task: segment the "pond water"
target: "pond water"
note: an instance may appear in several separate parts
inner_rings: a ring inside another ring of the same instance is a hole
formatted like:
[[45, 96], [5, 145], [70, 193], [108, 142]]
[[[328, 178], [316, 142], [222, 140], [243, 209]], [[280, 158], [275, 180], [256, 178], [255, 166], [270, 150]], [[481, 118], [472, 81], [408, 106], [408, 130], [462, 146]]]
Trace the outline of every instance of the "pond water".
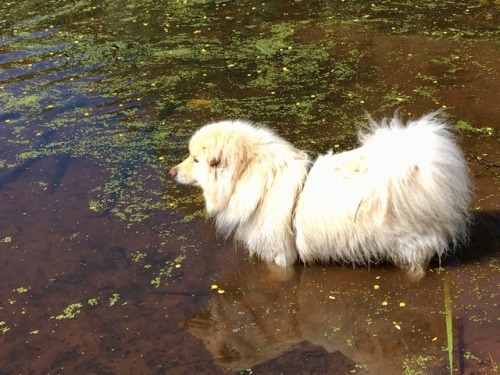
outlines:
[[[500, 3], [496, 1], [362, 1], [350, 0], [202, 1], [100, 1], [20, 0], [0, 3], [0, 374], [208, 374], [231, 373], [262, 374], [494, 374], [500, 372], [500, 176], [500, 73]], [[467, 156], [475, 189], [474, 223], [470, 245], [434, 266], [420, 283], [408, 283], [394, 267], [299, 266], [287, 275], [248, 258], [243, 249], [217, 236], [210, 220], [205, 217], [200, 191], [176, 185], [166, 171], [184, 157], [191, 132], [208, 121], [242, 117], [267, 125], [314, 156], [333, 147], [345, 151], [355, 146], [356, 125], [367, 120], [365, 110], [378, 118], [391, 115], [398, 107], [405, 118], [442, 108], [457, 126], [459, 139]]]

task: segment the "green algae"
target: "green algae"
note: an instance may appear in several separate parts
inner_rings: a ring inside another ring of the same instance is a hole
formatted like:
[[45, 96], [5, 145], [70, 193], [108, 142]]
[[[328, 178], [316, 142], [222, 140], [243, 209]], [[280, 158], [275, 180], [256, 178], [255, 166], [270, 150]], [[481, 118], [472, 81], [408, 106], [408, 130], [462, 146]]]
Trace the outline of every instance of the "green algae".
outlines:
[[113, 293], [111, 297], [109, 299], [109, 306], [111, 307], [117, 304], [121, 297], [119, 293]]
[[0, 331], [2, 334], [6, 334], [9, 330], [10, 332], [10, 328], [5, 321], [0, 321]]
[[58, 315], [50, 317], [57, 320], [69, 319], [73, 319], [80, 314], [83, 304], [78, 302], [79, 303], [73, 303], [64, 308], [62, 313]]
[[485, 137], [490, 137], [490, 138], [494, 137], [495, 132], [493, 128], [489, 126], [484, 126], [480, 127], [478, 126], [474, 126], [470, 123], [464, 120], [458, 120], [456, 123], [457, 128], [461, 130], [462, 131], [474, 133], [478, 134]]
[[[91, 6], [87, 1], [65, 2], [50, 0], [35, 5], [24, 0], [0, 5], [0, 27], [5, 37], [5, 58], [0, 65], [5, 75], [0, 84], [2, 158], [0, 168], [11, 170], [47, 157], [87, 159], [102, 169], [103, 178], [92, 191], [87, 192], [89, 215], [113, 215], [133, 226], [157, 216], [166, 216], [166, 223], [154, 228], [158, 235], [179, 243], [179, 248], [168, 250], [175, 255], [157, 267], [145, 263], [154, 274], [151, 283], [155, 287], [172, 278], [194, 245], [172, 228], [174, 219], [179, 226], [205, 219], [202, 196], [198, 192], [180, 187], [168, 180], [167, 170], [185, 157], [189, 137], [195, 129], [207, 122], [227, 118], [247, 118], [270, 126], [313, 156], [337, 146], [340, 150], [353, 148], [358, 123], [366, 122], [364, 110], [377, 115], [388, 115], [401, 106], [433, 109], [443, 101], [442, 86], [452, 87], [472, 68], [480, 74], [496, 74], [495, 69], [467, 52], [471, 40], [489, 42], [497, 37], [499, 8], [495, 2], [431, 2], [416, 6], [412, 1], [371, 3], [362, 1], [265, 3], [206, 1], [176, 1], [160, 3], [151, 0], [131, 1], [122, 6], [108, 0]], [[405, 43], [446, 41], [453, 51], [445, 50], [428, 60], [429, 69], [410, 71], [412, 59], [401, 53], [394, 54], [395, 67], [409, 70], [408, 78], [413, 84], [396, 83], [391, 80], [391, 71], [372, 58], [374, 50], [364, 40], [374, 33], [388, 41], [401, 40]], [[475, 26], [467, 15], [474, 13]]]
[[[179, 206], [179, 197], [148, 187], [144, 177], [145, 169], [152, 175], [155, 184], [168, 166], [175, 164], [189, 134], [203, 122], [198, 118], [247, 117], [274, 125], [285, 135], [297, 139], [301, 147], [310, 148], [313, 140], [297, 136], [332, 125], [331, 133], [320, 129], [325, 144], [348, 143], [355, 133], [353, 123], [362, 119], [361, 115], [347, 116], [379, 96], [379, 111], [391, 110], [420, 96], [435, 102], [438, 94], [432, 84], [423, 82], [410, 93], [396, 86], [388, 87], [352, 86], [357, 82], [371, 79], [366, 52], [346, 43], [351, 28], [366, 29], [375, 25], [392, 34], [403, 35], [420, 33], [431, 38], [473, 34], [474, 38], [488, 38], [492, 31], [474, 30], [454, 22], [464, 11], [484, 12], [484, 23], [491, 23], [499, 9], [492, 4], [473, 4], [464, 1], [453, 4], [432, 3], [415, 8], [412, 2], [402, 2], [397, 8], [386, 2], [375, 4], [348, 1], [339, 7], [327, 3], [321, 11], [317, 4], [293, 4], [295, 12], [309, 12], [309, 18], [272, 19], [270, 7], [264, 4], [234, 8], [218, 2], [209, 4], [201, 1], [175, 2], [161, 5], [150, 1], [130, 3], [120, 9], [108, 1], [92, 7], [84, 0], [67, 4], [50, 0], [30, 9], [28, 13], [45, 15], [25, 20], [25, 3], [9, 3], [0, 10], [9, 20], [13, 37], [9, 44], [10, 58], [6, 68], [19, 70], [22, 74], [3, 81], [0, 102], [9, 122], [10, 135], [0, 138], [18, 151], [2, 164], [12, 168], [29, 160], [56, 155], [69, 154], [73, 157], [92, 157], [109, 171], [109, 181], [97, 189], [97, 196], [89, 200], [90, 210], [112, 212], [122, 219], [137, 222], [145, 220], [155, 211]], [[452, 79], [473, 61], [444, 56], [433, 60], [435, 64], [446, 68], [444, 79]], [[52, 140], [34, 146], [32, 140], [54, 129], [61, 135]], [[209, 98], [212, 104], [205, 108], [188, 105], [189, 100], [197, 96]], [[253, 15], [269, 20], [260, 24], [249, 22]], [[48, 63], [48, 70], [37, 69], [36, 63]], [[446, 14], [438, 26], [430, 21]], [[161, 166], [157, 160], [158, 155], [165, 159]], [[281, 123], [282, 114], [286, 114], [286, 124]], [[180, 129], [173, 135], [172, 128]]]

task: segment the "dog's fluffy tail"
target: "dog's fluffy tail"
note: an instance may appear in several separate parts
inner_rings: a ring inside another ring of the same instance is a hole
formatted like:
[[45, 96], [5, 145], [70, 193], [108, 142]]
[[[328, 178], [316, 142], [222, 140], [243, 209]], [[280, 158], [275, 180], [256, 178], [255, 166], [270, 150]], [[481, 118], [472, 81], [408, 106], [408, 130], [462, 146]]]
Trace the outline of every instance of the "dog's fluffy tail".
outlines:
[[434, 243], [439, 238], [444, 240], [434, 244], [440, 255], [447, 249], [449, 239], [456, 245], [466, 239], [469, 219], [469, 206], [471, 202], [471, 187], [465, 160], [448, 125], [436, 117], [440, 112], [434, 112], [419, 119], [410, 121], [405, 126], [398, 116], [391, 119], [385, 119], [378, 123], [370, 119], [371, 128], [369, 132], [359, 134], [359, 140], [368, 149], [367, 161], [370, 172], [367, 177], [373, 189], [370, 193], [371, 197], [370, 201], [377, 205], [377, 210], [384, 218], [391, 217], [394, 224], [412, 228], [425, 225], [436, 228], [425, 233], [435, 233]]

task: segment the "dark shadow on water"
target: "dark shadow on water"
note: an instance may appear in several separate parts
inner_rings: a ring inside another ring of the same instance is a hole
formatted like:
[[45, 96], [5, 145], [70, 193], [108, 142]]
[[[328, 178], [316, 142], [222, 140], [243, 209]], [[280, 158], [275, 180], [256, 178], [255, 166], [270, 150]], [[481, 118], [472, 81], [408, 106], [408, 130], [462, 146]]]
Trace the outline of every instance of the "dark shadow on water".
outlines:
[[[477, 330], [475, 318], [480, 310], [494, 317], [495, 281], [498, 277], [498, 263], [500, 224], [498, 212], [477, 213], [469, 247], [443, 260], [441, 270], [434, 268], [418, 283], [409, 282], [401, 271], [390, 266], [367, 268], [298, 266], [288, 272], [268, 266], [258, 261], [245, 262], [213, 290], [207, 308], [189, 318], [185, 324], [189, 332], [200, 339], [219, 367], [233, 371], [240, 371], [250, 368], [272, 374], [274, 370], [286, 373], [336, 373], [391, 374], [414, 373], [439, 374], [448, 373], [447, 343], [443, 286], [446, 282], [451, 286], [453, 303], [457, 306], [453, 312], [454, 360], [461, 373], [473, 373], [487, 362], [487, 357], [473, 361], [468, 355], [479, 342], [484, 350], [498, 351], [500, 347], [491, 337], [500, 334], [498, 324], [494, 322], [481, 322], [481, 332], [489, 332], [490, 338], [481, 337]], [[472, 290], [480, 291], [475, 296]]]
[[54, 194], [60, 186], [62, 180], [70, 165], [71, 158], [70, 154], [67, 153], [62, 155], [57, 159], [56, 164], [57, 164], [53, 175], [51, 179], [48, 187], [48, 191], [50, 194]]
[[[488, 212], [476, 212], [473, 217], [469, 242], [466, 246], [463, 246], [454, 253], [441, 260], [441, 265], [448, 267], [457, 267], [461, 265], [473, 262], [477, 262], [489, 257], [498, 257], [500, 249], [500, 213], [495, 211]], [[432, 265], [438, 266], [438, 260], [434, 259]]]
[[[7, 174], [4, 177], [0, 178], [0, 190], [4, 188], [7, 185], [17, 180], [27, 172], [35, 163], [41, 159], [41, 157], [29, 159], [24, 163], [15, 168]], [[42, 135], [39, 142], [37, 146], [33, 147], [36, 149], [39, 149], [43, 147], [48, 143], [49, 143], [55, 134], [55, 130], [51, 130]]]

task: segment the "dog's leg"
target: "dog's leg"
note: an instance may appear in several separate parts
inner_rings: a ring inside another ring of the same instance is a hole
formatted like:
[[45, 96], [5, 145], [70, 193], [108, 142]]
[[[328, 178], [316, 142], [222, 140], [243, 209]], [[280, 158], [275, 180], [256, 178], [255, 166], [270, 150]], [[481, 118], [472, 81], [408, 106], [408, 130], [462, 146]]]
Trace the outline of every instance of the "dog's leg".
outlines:
[[426, 274], [426, 269], [419, 267], [420, 268], [415, 268], [403, 267], [402, 269], [404, 273], [404, 276], [408, 281], [413, 282], [417, 282], [423, 279]]

